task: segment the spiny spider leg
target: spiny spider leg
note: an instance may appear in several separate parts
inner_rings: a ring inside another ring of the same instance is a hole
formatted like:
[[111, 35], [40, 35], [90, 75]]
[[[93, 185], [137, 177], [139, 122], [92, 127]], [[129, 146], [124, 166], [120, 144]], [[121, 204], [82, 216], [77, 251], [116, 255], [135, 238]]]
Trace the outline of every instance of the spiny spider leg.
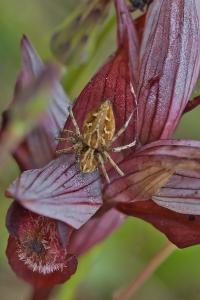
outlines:
[[74, 150], [74, 146], [64, 149], [58, 150], [57, 149], [56, 154], [62, 154], [72, 152], [70, 151]]
[[124, 134], [124, 132], [127, 128], [132, 118], [134, 112], [133, 111], [121, 129], [116, 133], [111, 142], [113, 143], [123, 132]]
[[103, 174], [106, 179], [107, 183], [110, 183], [110, 180], [105, 167], [103, 158], [101, 154], [98, 154], [98, 160], [101, 166]]
[[111, 164], [113, 166], [120, 176], [124, 176], [124, 173], [123, 172], [117, 165], [113, 160], [110, 155], [109, 155], [107, 151], [104, 151], [103, 154], [104, 154]]
[[62, 141], [66, 141], [72, 139], [69, 137], [57, 137], [54, 139]]
[[114, 152], [120, 152], [124, 150], [135, 146], [137, 141], [136, 142], [136, 138], [134, 141], [129, 144], [122, 146], [116, 147], [111, 149], [113, 153]]
[[71, 119], [72, 119], [72, 122], [75, 128], [76, 132], [77, 135], [81, 135], [80, 130], [74, 115], [72, 109], [70, 105], [68, 109]]

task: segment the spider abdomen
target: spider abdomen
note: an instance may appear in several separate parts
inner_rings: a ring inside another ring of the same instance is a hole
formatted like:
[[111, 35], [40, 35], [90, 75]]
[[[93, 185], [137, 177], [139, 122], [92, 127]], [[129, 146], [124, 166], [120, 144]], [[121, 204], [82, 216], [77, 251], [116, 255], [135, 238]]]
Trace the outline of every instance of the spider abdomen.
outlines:
[[79, 167], [81, 172], [86, 173], [94, 172], [97, 169], [98, 165], [98, 160], [96, 156], [95, 157], [95, 152], [96, 150], [89, 147], [86, 147], [80, 152], [79, 157]]
[[98, 149], [104, 147], [108, 144], [109, 141], [111, 141], [114, 135], [115, 131], [115, 119], [112, 107], [112, 104], [107, 100], [103, 102], [102, 102], [99, 108], [91, 111], [87, 115], [84, 122], [83, 127], [83, 139], [86, 144], [90, 147], [94, 149]]

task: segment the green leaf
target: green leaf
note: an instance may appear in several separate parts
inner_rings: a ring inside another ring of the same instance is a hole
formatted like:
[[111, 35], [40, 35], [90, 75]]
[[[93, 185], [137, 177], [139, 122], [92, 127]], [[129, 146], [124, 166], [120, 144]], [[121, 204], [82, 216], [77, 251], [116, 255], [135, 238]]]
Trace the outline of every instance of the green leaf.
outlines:
[[75, 11], [75, 12], [68, 16], [64, 23], [60, 27], [53, 35], [51, 41], [51, 48], [54, 54], [60, 62], [67, 65], [76, 63], [77, 64], [81, 64], [88, 60], [88, 57], [90, 57], [90, 53], [93, 51], [94, 47], [93, 43], [91, 43], [92, 37], [96, 35], [98, 30], [99, 25], [103, 23], [106, 18], [108, 11], [110, 0], [94, 0], [92, 1], [87, 1], [79, 5]]

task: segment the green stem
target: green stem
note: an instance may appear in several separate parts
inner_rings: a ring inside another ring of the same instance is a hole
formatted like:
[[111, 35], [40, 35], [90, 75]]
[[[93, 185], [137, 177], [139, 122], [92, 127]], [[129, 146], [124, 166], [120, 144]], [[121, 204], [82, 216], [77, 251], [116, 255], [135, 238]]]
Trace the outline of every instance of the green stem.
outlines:
[[143, 286], [143, 285], [155, 271], [170, 255], [176, 248], [176, 246], [169, 242], [163, 247], [162, 247], [150, 261], [139, 273], [133, 281], [131, 281], [127, 287], [119, 291], [115, 294], [114, 295], [113, 299], [116, 300], [126, 300], [133, 299], [133, 297], [138, 289]]

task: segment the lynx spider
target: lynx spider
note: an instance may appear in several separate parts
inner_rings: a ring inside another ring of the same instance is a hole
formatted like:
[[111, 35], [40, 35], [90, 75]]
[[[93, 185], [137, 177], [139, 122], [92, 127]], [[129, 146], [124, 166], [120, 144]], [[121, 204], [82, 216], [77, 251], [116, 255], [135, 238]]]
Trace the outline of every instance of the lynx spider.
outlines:
[[66, 149], [57, 150], [56, 153], [59, 154], [68, 153], [73, 150], [76, 154], [78, 159], [80, 170], [84, 173], [89, 173], [95, 171], [100, 164], [103, 174], [109, 184], [110, 180], [105, 167], [104, 163], [107, 159], [120, 176], [125, 176], [123, 172], [113, 160], [107, 151], [120, 152], [124, 150], [136, 146], [136, 139], [129, 144], [117, 147], [112, 147], [112, 143], [118, 139], [124, 132], [128, 126], [134, 113], [132, 113], [129, 117], [121, 129], [115, 134], [115, 119], [113, 110], [111, 102], [108, 100], [102, 102], [99, 108], [95, 109], [88, 113], [84, 121], [82, 131], [82, 135], [81, 133], [71, 107], [69, 107], [69, 114], [71, 118], [75, 131], [67, 130], [63, 130], [63, 133], [67, 133], [70, 135], [67, 137], [59, 137], [56, 139], [63, 141], [70, 141], [72, 144], [72, 146]]

